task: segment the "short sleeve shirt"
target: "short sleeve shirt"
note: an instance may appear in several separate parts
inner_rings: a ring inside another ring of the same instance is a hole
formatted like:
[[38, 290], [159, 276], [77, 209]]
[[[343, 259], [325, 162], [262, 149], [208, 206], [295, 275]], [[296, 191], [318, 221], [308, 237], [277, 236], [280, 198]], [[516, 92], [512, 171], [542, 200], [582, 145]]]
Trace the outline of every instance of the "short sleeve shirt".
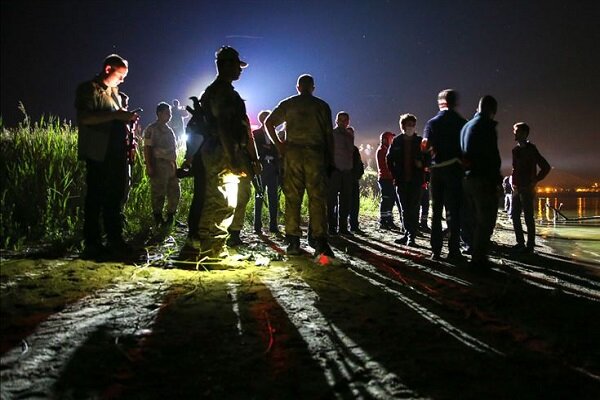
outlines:
[[171, 161], [176, 161], [176, 137], [172, 129], [167, 125], [156, 121], [147, 127], [144, 132], [144, 145], [152, 148], [152, 153], [154, 157]]

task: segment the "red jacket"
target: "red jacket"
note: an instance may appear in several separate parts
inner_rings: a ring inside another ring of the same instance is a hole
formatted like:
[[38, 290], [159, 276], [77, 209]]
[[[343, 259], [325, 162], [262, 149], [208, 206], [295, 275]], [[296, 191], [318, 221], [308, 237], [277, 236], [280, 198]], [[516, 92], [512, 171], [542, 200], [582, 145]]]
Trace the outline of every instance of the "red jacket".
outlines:
[[389, 169], [387, 164], [386, 157], [388, 150], [388, 146], [380, 145], [377, 149], [376, 153], [378, 173], [378, 179], [388, 179], [392, 181], [393, 177]]

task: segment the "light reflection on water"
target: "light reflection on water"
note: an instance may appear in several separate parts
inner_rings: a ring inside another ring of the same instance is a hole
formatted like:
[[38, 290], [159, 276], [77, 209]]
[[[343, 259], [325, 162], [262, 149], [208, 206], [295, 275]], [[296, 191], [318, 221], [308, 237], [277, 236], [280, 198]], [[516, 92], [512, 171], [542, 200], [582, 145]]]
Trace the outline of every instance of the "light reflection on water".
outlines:
[[[600, 264], [600, 196], [585, 196], [579, 197], [569, 196], [561, 197], [537, 197], [536, 212], [537, 233], [546, 239], [547, 243], [559, 254], [583, 261], [594, 262]], [[561, 212], [570, 220], [566, 221], [559, 216], [555, 221], [554, 211], [545, 206], [546, 202], [558, 209], [560, 206]], [[583, 220], [576, 219], [588, 218]]]

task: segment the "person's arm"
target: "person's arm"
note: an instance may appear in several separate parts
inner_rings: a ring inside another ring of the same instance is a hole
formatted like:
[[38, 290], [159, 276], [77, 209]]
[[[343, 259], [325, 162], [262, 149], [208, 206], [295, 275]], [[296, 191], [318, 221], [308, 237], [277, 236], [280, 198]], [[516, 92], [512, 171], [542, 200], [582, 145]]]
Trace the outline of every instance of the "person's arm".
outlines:
[[139, 118], [138, 114], [120, 109], [121, 110], [99, 111], [91, 111], [87, 110], [78, 112], [78, 123], [85, 125], [94, 125], [112, 121], [117, 120], [124, 122], [133, 122]]
[[431, 134], [431, 126], [430, 122], [428, 122], [425, 127], [423, 134], [423, 136], [420, 147], [422, 152], [433, 152], [433, 149], [432, 144], [429, 138], [430, 138]]
[[395, 176], [396, 158], [396, 138], [389, 147], [386, 156], [386, 161], [388, 169], [394, 178], [397, 176]]
[[551, 169], [551, 167], [547, 160], [542, 156], [536, 148], [536, 162], [540, 169], [536, 176], [536, 183], [542, 180], [547, 176]]
[[284, 107], [281, 102], [271, 113], [264, 122], [265, 133], [267, 134], [276, 147], [280, 155], [283, 156], [285, 152], [285, 142], [280, 139], [276, 132], [275, 128], [281, 124], [285, 121], [285, 111]]
[[323, 124], [324, 122], [323, 129], [325, 138], [325, 142], [326, 148], [325, 150], [327, 170], [328, 175], [331, 175], [332, 172], [336, 170], [335, 159], [335, 151], [334, 146], [333, 130], [332, 115], [330, 107], [325, 103]]
[[98, 95], [95, 84], [87, 82], [77, 88], [75, 99], [75, 107], [77, 111], [77, 120], [80, 125], [94, 125], [109, 122], [115, 120], [119, 120], [125, 122], [138, 120], [139, 116], [132, 112], [126, 111], [122, 109], [116, 110], [96, 110], [95, 107]]
[[144, 132], [144, 156], [147, 174], [151, 177], [154, 175], [154, 165], [155, 165], [152, 148], [152, 128], [150, 125]]

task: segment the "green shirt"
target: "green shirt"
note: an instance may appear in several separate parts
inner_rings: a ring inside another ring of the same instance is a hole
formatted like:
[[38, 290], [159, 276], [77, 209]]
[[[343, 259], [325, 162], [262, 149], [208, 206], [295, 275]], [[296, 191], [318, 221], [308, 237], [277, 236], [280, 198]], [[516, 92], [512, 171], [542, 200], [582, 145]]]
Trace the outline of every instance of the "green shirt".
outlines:
[[310, 94], [299, 94], [281, 101], [269, 116], [269, 120], [273, 122], [275, 126], [286, 123], [286, 142], [290, 144], [309, 146], [326, 146], [328, 142], [327, 136], [331, 136], [333, 131], [331, 112], [329, 105], [324, 101]]

